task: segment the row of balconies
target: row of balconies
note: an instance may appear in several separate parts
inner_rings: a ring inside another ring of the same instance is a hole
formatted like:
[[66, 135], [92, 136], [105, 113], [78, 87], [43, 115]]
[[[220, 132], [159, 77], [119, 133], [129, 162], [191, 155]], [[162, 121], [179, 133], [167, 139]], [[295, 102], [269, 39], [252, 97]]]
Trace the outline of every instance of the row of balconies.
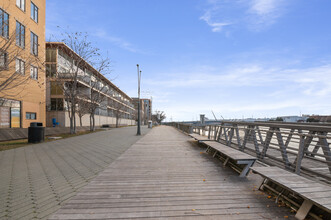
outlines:
[[[89, 96], [91, 95], [91, 90], [95, 90], [102, 93], [104, 95], [111, 99], [116, 100], [118, 101], [116, 102], [122, 103], [128, 106], [129, 107], [134, 109], [134, 105], [130, 102], [124, 99], [122, 98], [124, 97], [115, 96], [117, 95], [113, 93], [113, 91], [104, 88], [100, 89], [100, 87], [92, 87], [89, 85], [84, 83], [82, 84], [86, 87], [84, 95], [85, 94]], [[84, 87], [79, 87], [80, 89]], [[82, 90], [84, 90], [83, 88]]]
[[[126, 111], [122, 109], [114, 109], [113, 107], [105, 105], [106, 104], [101, 104], [100, 107], [96, 108], [95, 114], [98, 115], [108, 116], [112, 117], [116, 117], [116, 112], [118, 112], [120, 118], [134, 119], [135, 111], [132, 110]], [[51, 98], [50, 103], [46, 106], [48, 111], [63, 111], [68, 110], [68, 108], [67, 103], [62, 99], [64, 98]]]
[[[107, 109], [107, 110], [101, 108], [97, 108], [95, 114], [98, 115], [112, 117], [116, 117], [116, 113], [115, 111], [111, 109]], [[119, 115], [120, 118], [129, 119], [134, 119], [134, 115], [133, 114], [123, 113], [125, 112], [120, 112]]]
[[[121, 94], [109, 86], [111, 85], [105, 85], [101, 82], [96, 82], [92, 79], [94, 78], [90, 73], [89, 75], [86, 71], [80, 70], [77, 77], [79, 82], [87, 87], [88, 87], [101, 92], [107, 96], [112, 97], [125, 104], [132, 108], [134, 108], [133, 104]], [[61, 72], [65, 73], [65, 66], [68, 65], [64, 59], [59, 59], [58, 67], [55, 69], [59, 70], [55, 72]], [[61, 78], [66, 78], [66, 74], [61, 74]], [[67, 74], [67, 75], [68, 80], [69, 79], [73, 77], [69, 74]], [[49, 74], [49, 76], [53, 76], [56, 77], [55, 74]], [[49, 65], [55, 65], [53, 64], [46, 64], [46, 66]]]

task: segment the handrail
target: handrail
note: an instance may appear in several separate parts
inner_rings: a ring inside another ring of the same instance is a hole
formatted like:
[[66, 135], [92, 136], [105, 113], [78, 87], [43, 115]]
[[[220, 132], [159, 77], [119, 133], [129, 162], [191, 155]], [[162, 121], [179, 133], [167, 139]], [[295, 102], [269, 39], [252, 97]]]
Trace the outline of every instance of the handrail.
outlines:
[[331, 137], [329, 134], [331, 130], [330, 124], [290, 123], [266, 122], [251, 122], [229, 121], [222, 121], [208, 125], [198, 125], [183, 123], [172, 122], [166, 124], [188, 133], [196, 133], [207, 136], [208, 138], [253, 155], [263, 162], [272, 165], [276, 165], [298, 174], [302, 172], [306, 175], [323, 177], [326, 182], [331, 183], [331, 158], [330, 141]]
[[322, 124], [301, 123], [297, 123], [279, 122], [239, 122], [227, 121], [223, 121], [220, 123], [225, 123], [243, 125], [252, 125], [257, 126], [276, 127], [292, 129], [296, 129], [309, 130], [316, 131], [331, 132], [331, 125], [330, 123]]

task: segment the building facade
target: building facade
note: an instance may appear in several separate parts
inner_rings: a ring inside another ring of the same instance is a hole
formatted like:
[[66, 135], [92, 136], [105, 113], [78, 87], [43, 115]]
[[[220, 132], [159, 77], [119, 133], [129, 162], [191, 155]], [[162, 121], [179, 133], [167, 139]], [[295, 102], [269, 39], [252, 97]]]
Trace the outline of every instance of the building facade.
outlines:
[[[134, 107], [136, 110], [135, 118], [137, 122], [138, 119], [138, 98], [136, 98], [132, 97]], [[142, 101], [140, 98], [140, 112], [141, 124], [144, 125], [144, 123], [142, 119], [144, 114], [144, 106]]]
[[143, 122], [144, 120], [145, 125], [147, 125], [149, 120], [152, 120], [152, 103], [151, 99], [142, 99], [144, 107], [144, 114], [142, 118]]
[[[141, 124], [143, 125], [147, 125], [149, 120], [152, 120], [152, 100], [150, 99], [146, 99], [142, 98], [144, 99], [140, 99], [140, 108]], [[138, 109], [138, 98], [132, 98], [135, 109]]]
[[28, 128], [31, 122], [41, 122], [45, 125], [45, 91], [46, 87], [45, 80], [45, 70], [44, 66], [45, 56], [45, 0], [2, 0], [0, 3], [0, 128]]
[[134, 115], [135, 111], [131, 98], [85, 61], [79, 63], [79, 67], [75, 66], [75, 62], [79, 57], [73, 50], [63, 43], [59, 42], [46, 42], [46, 65], [47, 87], [46, 92], [47, 126], [53, 126], [55, 121], [59, 126], [66, 127], [70, 126], [68, 109], [71, 104], [67, 99], [67, 95], [63, 86], [65, 82], [67, 84], [74, 79], [70, 75], [70, 68], [74, 67], [77, 71], [77, 94], [78, 100], [76, 104], [77, 111], [76, 120], [76, 125], [90, 126], [90, 113], [86, 111], [81, 114], [83, 108], [90, 105], [98, 98], [98, 105], [95, 109], [95, 126], [108, 125], [115, 125], [117, 120], [119, 125], [135, 125]]

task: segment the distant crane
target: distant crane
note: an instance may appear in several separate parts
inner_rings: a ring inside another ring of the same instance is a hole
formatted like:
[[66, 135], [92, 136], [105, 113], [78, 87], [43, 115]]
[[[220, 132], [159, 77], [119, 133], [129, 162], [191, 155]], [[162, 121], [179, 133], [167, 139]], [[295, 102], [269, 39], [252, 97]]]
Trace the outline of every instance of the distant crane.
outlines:
[[[218, 120], [215, 115], [212, 109], [211, 111], [216, 121], [218, 121]], [[221, 116], [223, 120], [225, 120], [222, 115]]]

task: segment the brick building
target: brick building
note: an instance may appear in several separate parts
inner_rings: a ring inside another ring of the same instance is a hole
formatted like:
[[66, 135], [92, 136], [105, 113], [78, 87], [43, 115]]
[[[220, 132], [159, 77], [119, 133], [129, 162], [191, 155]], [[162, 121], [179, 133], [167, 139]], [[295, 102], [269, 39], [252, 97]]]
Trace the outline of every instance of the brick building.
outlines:
[[43, 64], [45, 60], [45, 0], [1, 0], [0, 3], [0, 128], [27, 128], [31, 122], [41, 122], [45, 124], [45, 69]]

